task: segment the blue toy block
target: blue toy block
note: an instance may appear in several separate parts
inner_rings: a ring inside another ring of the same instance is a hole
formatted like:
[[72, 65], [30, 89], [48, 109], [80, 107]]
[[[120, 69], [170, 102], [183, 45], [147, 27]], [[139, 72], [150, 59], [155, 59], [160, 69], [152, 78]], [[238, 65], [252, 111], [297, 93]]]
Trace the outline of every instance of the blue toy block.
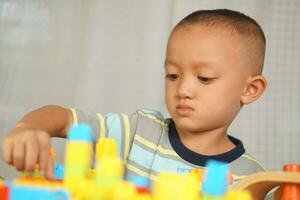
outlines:
[[135, 185], [137, 187], [148, 187], [149, 183], [149, 181], [146, 177], [140, 176], [136, 176], [132, 175], [128, 177], [128, 181], [129, 181]]
[[64, 166], [63, 165], [59, 165], [55, 164], [54, 169], [54, 175], [56, 179], [61, 180], [63, 179], [64, 175]]
[[70, 198], [67, 192], [61, 189], [52, 189], [54, 190], [39, 187], [19, 186], [12, 186], [10, 187], [9, 198], [11, 200], [56, 200], [58, 199], [61, 200], [69, 200]]
[[204, 180], [202, 186], [202, 193], [206, 195], [218, 196], [222, 196], [226, 193], [227, 187], [228, 167], [226, 163], [221, 162], [213, 160], [211, 160], [207, 162], [205, 175], [204, 176]]
[[69, 141], [81, 141], [92, 142], [93, 140], [92, 134], [92, 130], [90, 126], [91, 125], [85, 124], [79, 124], [71, 127], [70, 131], [68, 133], [67, 137]]

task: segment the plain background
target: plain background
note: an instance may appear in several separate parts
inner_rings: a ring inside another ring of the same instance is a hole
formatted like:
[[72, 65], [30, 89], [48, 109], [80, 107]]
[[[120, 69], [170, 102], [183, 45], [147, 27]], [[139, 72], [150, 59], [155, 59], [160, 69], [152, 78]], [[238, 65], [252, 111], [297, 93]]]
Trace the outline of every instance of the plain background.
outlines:
[[[94, 110], [100, 112], [132, 112], [139, 108], [148, 108], [162, 111], [167, 116], [164, 100], [164, 73], [163, 66], [166, 42], [172, 27], [181, 19], [193, 11], [200, 9], [227, 8], [242, 12], [256, 19], [264, 30], [267, 38], [267, 52], [264, 72], [269, 84], [265, 94], [258, 102], [245, 107], [230, 128], [230, 133], [243, 140], [247, 150], [264, 164], [268, 170], [281, 170], [283, 163], [300, 163], [300, 58], [300, 0], [174, 0], [65, 0], [0, 0], [0, 133], [2, 138], [23, 115], [33, 109], [49, 104], [57, 104], [67, 107], [74, 107], [89, 111]], [[53, 139], [58, 156], [58, 163], [63, 163], [64, 139]], [[0, 175], [7, 177], [17, 176], [14, 170], [0, 161]]]

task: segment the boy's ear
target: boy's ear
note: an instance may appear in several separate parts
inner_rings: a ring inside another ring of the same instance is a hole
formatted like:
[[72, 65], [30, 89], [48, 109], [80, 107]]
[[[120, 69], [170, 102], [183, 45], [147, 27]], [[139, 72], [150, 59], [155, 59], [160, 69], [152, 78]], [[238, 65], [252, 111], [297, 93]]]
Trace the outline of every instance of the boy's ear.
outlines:
[[241, 98], [241, 103], [244, 104], [242, 105], [251, 103], [258, 99], [263, 93], [264, 92], [267, 85], [267, 82], [265, 78], [261, 75], [256, 75], [258, 76], [253, 76], [248, 79]]

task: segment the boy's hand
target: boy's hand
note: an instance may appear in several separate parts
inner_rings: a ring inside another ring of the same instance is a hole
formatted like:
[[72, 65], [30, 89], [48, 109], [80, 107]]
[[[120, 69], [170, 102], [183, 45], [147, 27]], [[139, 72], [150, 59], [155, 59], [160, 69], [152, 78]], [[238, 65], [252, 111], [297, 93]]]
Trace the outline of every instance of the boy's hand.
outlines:
[[44, 176], [49, 179], [54, 179], [54, 174], [53, 170], [54, 162], [50, 155], [51, 143], [50, 137], [48, 133], [33, 125], [23, 124], [25, 123], [19, 123], [4, 137], [2, 145], [2, 152], [4, 161], [11, 165], [15, 166], [17, 170], [22, 171], [33, 172], [36, 164], [40, 164], [39, 165], [40, 174]]

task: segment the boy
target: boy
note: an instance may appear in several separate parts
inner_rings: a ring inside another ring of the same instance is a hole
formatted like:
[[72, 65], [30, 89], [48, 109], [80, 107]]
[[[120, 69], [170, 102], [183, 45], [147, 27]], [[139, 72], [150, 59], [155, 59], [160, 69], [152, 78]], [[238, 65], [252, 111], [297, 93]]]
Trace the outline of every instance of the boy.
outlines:
[[218, 10], [207, 10], [194, 12], [178, 23], [171, 33], [166, 50], [165, 69], [166, 75], [165, 86], [166, 104], [172, 119], [166, 119], [157, 112], [146, 110], [139, 110], [131, 115], [111, 113], [105, 115], [98, 113], [90, 113], [72, 109], [68, 109], [57, 106], [47, 106], [33, 111], [25, 116], [6, 136], [3, 141], [3, 158], [7, 163], [12, 164], [19, 170], [33, 171], [35, 163], [40, 163], [40, 172], [49, 178], [53, 178], [52, 161], [49, 157], [50, 147], [50, 137], [66, 137], [68, 128], [72, 123], [87, 122], [92, 125], [95, 133], [95, 139], [99, 137], [112, 137], [116, 139], [119, 147], [119, 155], [124, 159], [125, 167], [125, 177], [133, 174], [141, 175], [153, 180], [160, 171], [170, 171], [185, 172], [193, 168], [202, 168], [208, 159], [214, 159], [228, 163], [235, 180], [249, 174], [263, 169], [257, 161], [246, 153], [241, 141], [227, 134], [227, 129], [243, 105], [251, 103], [258, 99], [263, 93], [267, 84], [265, 78], [261, 75], [264, 60], [265, 48], [265, 36], [259, 25], [252, 19], [245, 15], [234, 11], [220, 9]]

